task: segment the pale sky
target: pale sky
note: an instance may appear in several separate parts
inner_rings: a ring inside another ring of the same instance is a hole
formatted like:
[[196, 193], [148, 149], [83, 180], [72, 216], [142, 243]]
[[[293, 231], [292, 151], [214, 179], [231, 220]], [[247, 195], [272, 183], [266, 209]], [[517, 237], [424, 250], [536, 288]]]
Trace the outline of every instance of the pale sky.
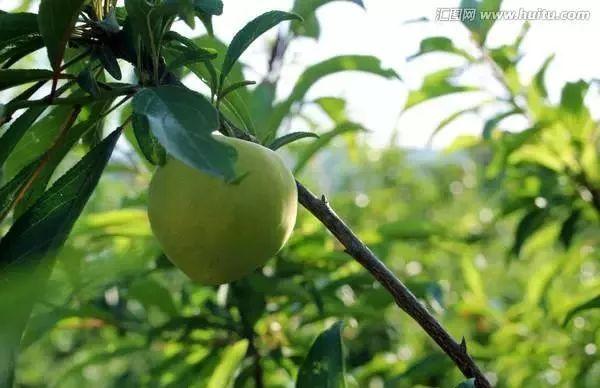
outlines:
[[[324, 96], [339, 96], [347, 99], [352, 119], [362, 123], [372, 131], [366, 136], [371, 143], [377, 145], [387, 144], [394, 129], [398, 130], [400, 146], [423, 148], [431, 132], [444, 117], [479, 100], [481, 95], [463, 95], [438, 99], [415, 108], [398, 117], [409, 89], [418, 87], [424, 75], [437, 69], [461, 64], [461, 60], [446, 54], [430, 54], [409, 62], [405, 59], [415, 53], [422, 38], [433, 36], [448, 36], [459, 47], [472, 48], [467, 32], [460, 22], [437, 22], [405, 24], [405, 21], [425, 17], [434, 20], [437, 7], [456, 7], [460, 0], [424, 0], [413, 2], [394, 0], [364, 0], [366, 11], [348, 2], [333, 2], [320, 8], [318, 14], [321, 25], [321, 36], [318, 42], [307, 38], [298, 39], [290, 48], [280, 83], [279, 98], [285, 97], [304, 68], [332, 56], [347, 54], [373, 55], [381, 59], [384, 67], [394, 68], [404, 81], [393, 81], [359, 73], [349, 73], [334, 75], [320, 81], [308, 94], [308, 99]], [[534, 21], [522, 48], [526, 54], [521, 63], [522, 74], [528, 77], [534, 73], [549, 54], [556, 53], [556, 58], [547, 73], [551, 98], [556, 100], [565, 81], [600, 78], [600, 54], [597, 49], [597, 40], [600, 35], [600, 2], [596, 0], [530, 0], [526, 1], [504, 0], [503, 9], [591, 10], [591, 19], [587, 21]], [[214, 19], [215, 34], [227, 43], [245, 23], [264, 12], [273, 9], [290, 10], [294, 0], [224, 0], [224, 14]], [[266, 53], [277, 32], [273, 29], [258, 40], [245, 52], [241, 59], [247, 66], [247, 79], [259, 81], [266, 71]], [[447, 127], [434, 141], [434, 148], [441, 148], [449, 144], [460, 134], [479, 134], [484, 120], [471, 114]], [[515, 21], [497, 21], [487, 40], [494, 45], [511, 42], [523, 23]], [[496, 86], [489, 73], [482, 71], [469, 74], [468, 80], [471, 84]], [[600, 117], [600, 100], [597, 86], [592, 88], [588, 97], [596, 117]], [[177, 29], [189, 36], [203, 34], [203, 27], [197, 22], [197, 32], [189, 31], [188, 27], [178, 22]], [[0, 0], [1, 8], [9, 10], [19, 2], [11, 0]], [[302, 123], [294, 123], [293, 130], [308, 130], [301, 127]]]

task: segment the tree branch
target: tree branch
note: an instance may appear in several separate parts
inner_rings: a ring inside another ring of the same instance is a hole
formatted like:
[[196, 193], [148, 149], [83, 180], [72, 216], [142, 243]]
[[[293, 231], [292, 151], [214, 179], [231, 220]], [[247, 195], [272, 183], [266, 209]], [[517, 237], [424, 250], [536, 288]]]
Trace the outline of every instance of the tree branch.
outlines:
[[318, 219], [323, 223], [345, 248], [346, 252], [362, 265], [389, 292], [398, 306], [414, 319], [451, 359], [467, 379], [475, 377], [475, 385], [479, 388], [492, 387], [468, 353], [464, 337], [460, 344], [456, 342], [434, 317], [426, 309], [411, 292], [375, 255], [334, 212], [324, 197], [319, 199], [300, 183], [296, 181], [298, 192], [299, 202]]

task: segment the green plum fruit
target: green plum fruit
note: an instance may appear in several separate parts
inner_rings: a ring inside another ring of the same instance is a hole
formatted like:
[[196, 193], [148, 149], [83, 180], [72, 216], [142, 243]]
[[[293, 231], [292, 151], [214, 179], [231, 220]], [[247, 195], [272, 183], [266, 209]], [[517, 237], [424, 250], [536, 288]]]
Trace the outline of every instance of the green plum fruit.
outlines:
[[297, 191], [293, 175], [276, 153], [260, 145], [242, 140], [220, 136], [214, 136], [220, 141], [227, 143], [236, 149], [238, 155], [235, 166], [236, 174], [243, 177], [238, 183], [230, 183], [193, 168], [174, 158], [169, 158], [165, 164], [157, 169], [152, 179], [149, 190], [148, 214], [153, 232], [167, 257], [179, 268], [193, 280], [206, 285], [224, 284], [241, 278], [261, 266], [281, 249], [291, 235], [295, 223], [297, 210]]

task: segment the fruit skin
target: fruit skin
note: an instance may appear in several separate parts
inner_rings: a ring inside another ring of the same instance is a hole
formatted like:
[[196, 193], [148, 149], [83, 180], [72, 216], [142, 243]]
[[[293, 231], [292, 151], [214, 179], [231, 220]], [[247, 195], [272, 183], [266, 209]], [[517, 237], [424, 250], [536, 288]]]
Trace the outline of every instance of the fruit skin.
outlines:
[[230, 184], [221, 179], [192, 168], [178, 160], [171, 158], [155, 172], [150, 185], [148, 211], [151, 227], [168, 258], [193, 280], [206, 285], [215, 285], [230, 282], [243, 277], [262, 265], [280, 250], [291, 235], [295, 222], [297, 210], [297, 191], [293, 175], [276, 153], [260, 145], [238, 139], [215, 136], [219, 140], [231, 145], [237, 150], [238, 156], [235, 168], [237, 176], [248, 173], [238, 184]]

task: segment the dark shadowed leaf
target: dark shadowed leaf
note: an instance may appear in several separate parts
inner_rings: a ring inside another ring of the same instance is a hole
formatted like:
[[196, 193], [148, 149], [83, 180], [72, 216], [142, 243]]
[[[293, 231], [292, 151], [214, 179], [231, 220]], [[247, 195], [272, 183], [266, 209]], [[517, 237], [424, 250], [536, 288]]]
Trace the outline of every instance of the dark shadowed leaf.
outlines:
[[103, 45], [98, 47], [94, 53], [94, 56], [99, 60], [106, 71], [114, 78], [120, 81], [122, 77], [122, 73], [116, 57], [112, 50], [108, 47]]
[[548, 68], [554, 59], [554, 53], [546, 59], [534, 77], [533, 84], [537, 90], [541, 97], [547, 97], [548, 94], [545, 82], [545, 75]]
[[559, 235], [559, 239], [563, 246], [567, 249], [570, 247], [573, 238], [577, 229], [577, 224], [580, 218], [581, 214], [581, 209], [574, 209], [567, 219], [563, 223], [561, 227]]
[[568, 112], [576, 114], [585, 108], [584, 102], [585, 96], [589, 88], [589, 84], [582, 80], [575, 82], [570, 82], [566, 83], [562, 90], [561, 97], [561, 108]]
[[315, 387], [342, 388], [346, 386], [345, 379], [345, 366], [341, 333], [343, 323], [339, 321], [323, 332], [316, 339], [308, 353], [299, 370], [296, 386], [298, 388], [311, 388]]
[[250, 45], [250, 44], [266, 31], [283, 21], [290, 20], [302, 20], [299, 16], [291, 13], [280, 11], [271, 11], [261, 15], [250, 22], [237, 33], [232, 40], [229, 46], [223, 63], [220, 83], [222, 84], [233, 66], [241, 55]]
[[77, 77], [77, 82], [80, 87], [92, 96], [97, 97], [100, 93], [99, 87], [97, 82], [89, 68], [79, 73]]
[[53, 70], [58, 71], [62, 62], [66, 46], [76, 22], [80, 10], [85, 2], [85, 0], [42, 0], [40, 4], [38, 15], [38, 22], [39, 30], [44, 40], [48, 53], [48, 57]]
[[53, 72], [48, 70], [38, 69], [2, 69], [0, 72], [0, 90], [7, 89], [16, 86], [35, 81], [44, 80], [48, 80], [52, 78]]
[[135, 136], [140, 149], [145, 158], [153, 165], [163, 165], [166, 161], [166, 152], [164, 148], [150, 130], [146, 116], [136, 114], [132, 114], [132, 125]]
[[517, 228], [513, 245], [511, 251], [515, 256], [519, 256], [522, 248], [526, 241], [542, 227], [547, 217], [547, 209], [541, 209], [536, 207], [528, 211], [519, 222]]
[[12, 41], [21, 39], [24, 37], [39, 33], [38, 27], [37, 16], [32, 13], [4, 13], [0, 15], [0, 47], [7, 45]]
[[155, 88], [146, 88], [135, 95], [133, 102], [134, 113], [145, 116], [151, 130], [168, 153], [190, 166], [215, 176], [222, 177], [229, 181], [235, 178], [234, 163], [236, 156], [235, 149], [217, 140], [210, 134], [218, 128], [217, 112], [207, 99], [202, 95], [185, 88], [172, 86], [162, 86]]

